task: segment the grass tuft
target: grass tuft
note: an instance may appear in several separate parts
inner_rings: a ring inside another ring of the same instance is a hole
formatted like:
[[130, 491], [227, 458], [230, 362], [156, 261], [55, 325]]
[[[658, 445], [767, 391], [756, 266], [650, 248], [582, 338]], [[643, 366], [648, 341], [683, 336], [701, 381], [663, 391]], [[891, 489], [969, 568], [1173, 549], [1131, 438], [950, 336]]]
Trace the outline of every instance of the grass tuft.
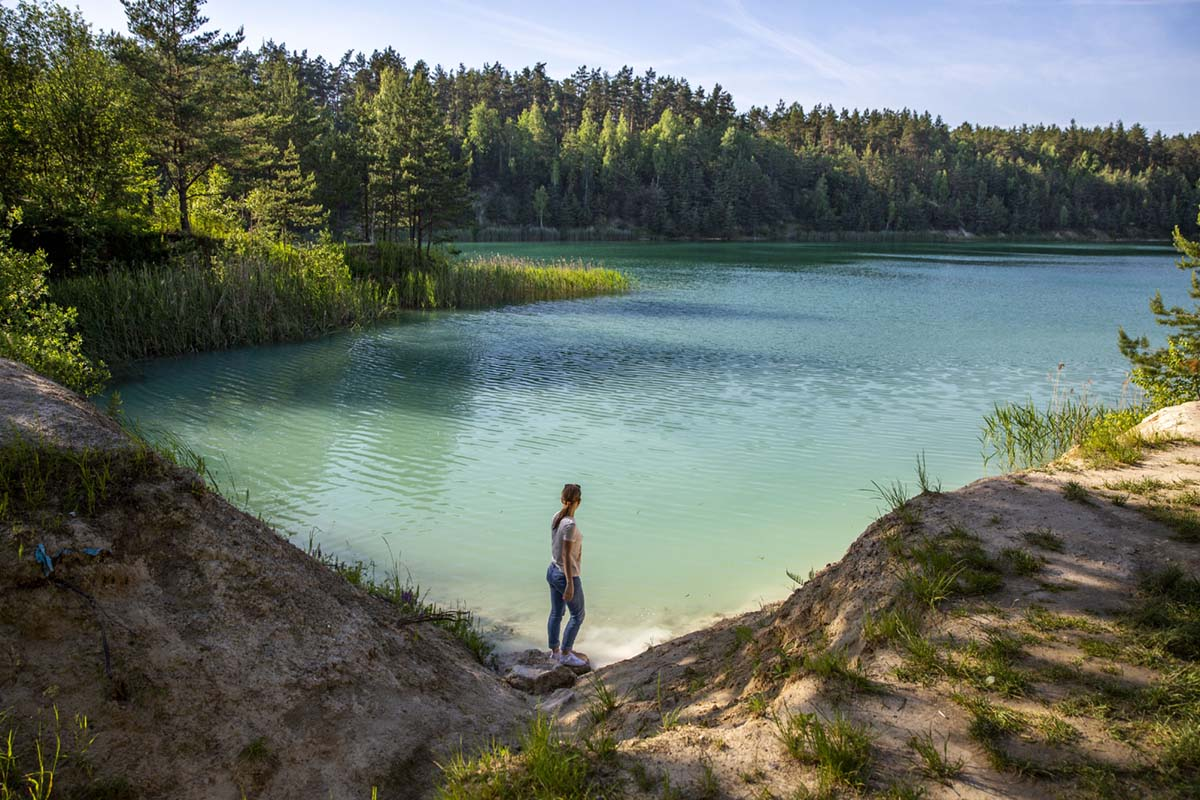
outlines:
[[585, 756], [580, 750], [560, 737], [551, 719], [540, 713], [532, 719], [528, 728], [521, 738], [519, 751], [515, 753], [502, 744], [495, 743], [469, 760], [460, 751], [444, 765], [439, 765], [444, 777], [436, 796], [441, 800], [476, 800], [480, 798], [546, 800], [582, 800], [590, 796], [589, 769]]
[[1063, 552], [1064, 548], [1064, 543], [1061, 537], [1053, 533], [1049, 527], [1045, 527], [1025, 532], [1022, 535], [1026, 542], [1031, 545], [1038, 548], [1054, 552]]
[[1086, 505], [1094, 505], [1089, 493], [1086, 488], [1076, 481], [1068, 481], [1063, 488], [1063, 494], [1065, 498], [1071, 501]]
[[926, 776], [940, 783], [948, 785], [952, 779], [959, 775], [965, 763], [962, 759], [953, 759], [948, 756], [948, 736], [943, 739], [940, 749], [934, 741], [932, 729], [922, 734], [916, 735], [909, 738], [908, 745], [920, 759], [919, 770]]
[[871, 737], [866, 726], [850, 721], [839, 714], [829, 721], [823, 721], [814, 714], [797, 713], [776, 718], [777, 735], [789, 755], [800, 763], [815, 765], [821, 787], [827, 791], [842, 787], [860, 788], [865, 785], [872, 767], [872, 748]]

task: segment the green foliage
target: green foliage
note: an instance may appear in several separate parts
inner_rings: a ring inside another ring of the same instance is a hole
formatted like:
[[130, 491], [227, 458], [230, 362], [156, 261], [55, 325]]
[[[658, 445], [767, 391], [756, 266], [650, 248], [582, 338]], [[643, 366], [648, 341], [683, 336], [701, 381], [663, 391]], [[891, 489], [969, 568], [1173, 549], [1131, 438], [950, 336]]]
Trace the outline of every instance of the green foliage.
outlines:
[[541, 262], [509, 256], [478, 257], [465, 260], [454, 259], [436, 250], [420, 255], [412, 246], [381, 243], [373, 247], [346, 246], [347, 258], [355, 275], [372, 279], [394, 291], [400, 305], [407, 308], [476, 308], [522, 302], [577, 298], [625, 292], [630, 288], [629, 279], [619, 272], [582, 261]]
[[305, 248], [263, 241], [250, 236], [230, 239], [209, 256], [199, 251], [185, 253], [166, 266], [125, 268], [59, 281], [52, 290], [56, 300], [77, 307], [86, 351], [116, 365], [144, 358], [310, 338], [349, 326], [371, 323], [391, 314], [397, 309], [394, 296], [372, 283], [352, 280], [340, 247], [328, 243]]
[[96, 739], [88, 717], [77, 714], [69, 721], [62, 717], [57, 706], [53, 706], [36, 720], [22, 724], [7, 711], [0, 710], [0, 800], [50, 800], [61, 795], [54, 791], [56, 782], [63, 783], [64, 778], [75, 784], [75, 792], [70, 796], [89, 798], [111, 797], [117, 800], [127, 800], [132, 797], [126, 782], [118, 780], [95, 781], [89, 752]]
[[1024, 532], [1022, 536], [1027, 543], [1036, 547], [1053, 552], [1063, 552], [1064, 548], [1064, 544], [1061, 537], [1053, 533], [1050, 528], [1046, 527]]
[[[1165, 346], [1151, 350], [1148, 337], [1133, 338], [1120, 329], [1118, 343], [1121, 351], [1133, 365], [1132, 380], [1145, 391], [1155, 408], [1200, 399], [1200, 305], [1190, 310], [1181, 306], [1167, 307], [1158, 292], [1149, 304], [1157, 323], [1171, 329]], [[1187, 239], [1176, 224], [1173, 233], [1173, 241], [1181, 257], [1177, 267], [1190, 273], [1190, 299], [1200, 302], [1200, 242]], [[1196, 221], [1200, 225], [1200, 213]]]
[[943, 784], [947, 784], [960, 773], [964, 765], [963, 759], [953, 759], [948, 756], [948, 736], [943, 740], [940, 749], [935, 742], [931, 729], [922, 734], [911, 736], [907, 743], [920, 759], [919, 768], [924, 775]]
[[102, 360], [92, 361], [83, 354], [84, 344], [79, 334], [72, 331], [76, 322], [76, 309], [47, 302], [46, 274], [49, 267], [41, 253], [26, 254], [9, 247], [7, 232], [0, 232], [0, 356], [24, 362], [37, 371], [83, 394], [98, 393], [109, 376]]
[[190, 233], [189, 202], [194, 185], [219, 163], [236, 164], [247, 138], [247, 110], [244, 105], [245, 92], [234, 59], [242, 40], [241, 30], [231, 35], [201, 30], [209, 21], [199, 11], [205, 0], [123, 0], [132, 37], [116, 42], [116, 56], [128, 71], [131, 87], [147, 127], [147, 147], [175, 196], [181, 231]]
[[1141, 581], [1139, 601], [1129, 616], [1132, 625], [1145, 633], [1150, 644], [1161, 648], [1178, 658], [1194, 661], [1200, 660], [1200, 577], [1186, 573], [1181, 567], [1176, 565], [1148, 575]]
[[1081, 441], [1089, 429], [1097, 413], [1096, 408], [1083, 399], [1063, 397], [1052, 400], [1045, 409], [1039, 408], [1031, 399], [1021, 403], [996, 404], [992, 413], [985, 415], [980, 439], [984, 448], [985, 463], [998, 460], [1002, 469], [1011, 470], [1040, 466], [1053, 460]]
[[290, 139], [279, 157], [271, 178], [248, 192], [246, 203], [254, 228], [265, 231], [279, 239], [286, 240], [295, 232], [309, 230], [319, 227], [324, 221], [324, 210], [313, 201], [316, 185], [314, 176], [301, 171], [298, 155], [294, 144]]
[[515, 752], [497, 742], [470, 760], [459, 753], [441, 767], [444, 778], [436, 796], [441, 800], [582, 800], [589, 795], [588, 764], [584, 755], [578, 748], [561, 739], [551, 719], [540, 713], [533, 718], [521, 739], [519, 751]]
[[397, 606], [406, 617], [423, 619], [448, 631], [463, 644], [481, 664], [489, 665], [494, 663], [494, 644], [483, 631], [478, 620], [470, 610], [460, 609], [449, 610], [427, 600], [420, 586], [412, 583], [410, 578], [401, 578], [401, 565], [396, 561], [382, 580], [376, 579], [374, 562], [344, 561], [335, 556], [327, 554], [310, 540], [308, 548], [309, 555], [344, 578], [347, 582]]
[[975, 537], [961, 528], [955, 528], [947, 535], [939, 537], [922, 537], [914, 543], [898, 545], [895, 553], [900, 565], [902, 587], [907, 597], [921, 605], [934, 608], [952, 597], [990, 593], [1002, 585], [999, 567], [984, 551]]
[[15, 208], [24, 214], [23, 239], [48, 250], [57, 261], [74, 264], [104, 256], [112, 238], [133, 235], [145, 228], [145, 204], [152, 185], [139, 125], [139, 115], [121, 68], [115, 63], [104, 39], [93, 34], [79, 12], [46, 2], [20, 0], [13, 9], [0, 6], [0, 123], [0, 216]]
[[406, 240], [414, 245], [418, 255], [432, 244], [439, 229], [459, 221], [467, 207], [466, 173], [463, 164], [450, 152], [451, 133], [438, 107], [427, 69], [422, 61], [409, 73], [401, 67], [386, 67], [380, 76], [379, 90], [370, 106], [371, 156], [370, 188], [375, 200], [375, 230], [387, 241]]
[[[536, 263], [510, 257], [460, 262], [434, 251], [417, 262], [413, 247], [383, 245], [373, 257], [358, 248], [324, 242], [302, 246], [243, 234], [233, 235], [205, 250], [184, 250], [165, 266], [127, 267], [58, 281], [52, 289], [55, 300], [76, 307], [86, 353], [112, 364], [123, 364], [140, 359], [258, 344], [309, 339], [348, 327], [371, 324], [390, 317], [402, 308], [459, 308], [588, 296], [628, 290], [629, 282], [621, 273], [580, 263]], [[193, 219], [197, 226], [210, 217], [197, 213]]]
[[1034, 575], [1043, 568], [1043, 561], [1021, 548], [1003, 548], [1000, 553], [1000, 557], [1010, 571], [1017, 575], [1026, 576]]
[[842, 787], [863, 787], [869, 777], [872, 765], [872, 743], [868, 728], [839, 715], [825, 722], [814, 714], [797, 713], [775, 718], [777, 736], [789, 755], [801, 763], [815, 765], [821, 787], [826, 790]]

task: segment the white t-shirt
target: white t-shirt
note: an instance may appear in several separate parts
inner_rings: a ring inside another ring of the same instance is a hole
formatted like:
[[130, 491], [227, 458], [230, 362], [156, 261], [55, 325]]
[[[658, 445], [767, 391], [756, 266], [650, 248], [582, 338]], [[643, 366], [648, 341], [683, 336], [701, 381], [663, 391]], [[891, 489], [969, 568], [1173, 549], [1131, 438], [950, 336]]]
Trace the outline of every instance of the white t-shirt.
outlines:
[[565, 542], [567, 547], [567, 554], [570, 560], [571, 576], [581, 576], [580, 568], [582, 545], [582, 535], [573, 518], [565, 515], [559, 522], [556, 528], [552, 529], [552, 562], [566, 573], [562, 559], [562, 553]]

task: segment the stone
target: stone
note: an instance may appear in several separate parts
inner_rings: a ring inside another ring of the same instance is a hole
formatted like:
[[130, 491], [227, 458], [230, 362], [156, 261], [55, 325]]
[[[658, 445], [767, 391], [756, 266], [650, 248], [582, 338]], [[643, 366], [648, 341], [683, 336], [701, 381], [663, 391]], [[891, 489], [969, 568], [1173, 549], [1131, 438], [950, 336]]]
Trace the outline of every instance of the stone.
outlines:
[[556, 690], [573, 686], [578, 675], [591, 671], [591, 665], [572, 667], [559, 664], [550, 658], [548, 650], [528, 649], [502, 654], [498, 658], [498, 668], [506, 683], [522, 691], [538, 694], [546, 694]]
[[557, 689], [573, 686], [576, 679], [575, 673], [569, 668], [558, 664], [549, 663], [542, 665], [516, 664], [509, 668], [503, 677], [504, 681], [518, 690], [534, 694], [547, 694]]

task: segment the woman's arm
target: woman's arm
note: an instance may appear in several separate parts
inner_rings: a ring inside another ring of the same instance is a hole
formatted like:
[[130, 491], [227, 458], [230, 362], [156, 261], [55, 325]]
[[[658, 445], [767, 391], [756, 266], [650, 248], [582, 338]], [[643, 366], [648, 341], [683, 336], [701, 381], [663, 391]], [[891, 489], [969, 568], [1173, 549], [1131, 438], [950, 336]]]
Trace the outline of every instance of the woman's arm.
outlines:
[[572, 569], [571, 550], [574, 540], [574, 531], [573, 526], [570, 532], [572, 538], [568, 539], [565, 532], [561, 545], [560, 559], [566, 579], [566, 586], [563, 595], [564, 601], [569, 601], [573, 599], [574, 590]]

